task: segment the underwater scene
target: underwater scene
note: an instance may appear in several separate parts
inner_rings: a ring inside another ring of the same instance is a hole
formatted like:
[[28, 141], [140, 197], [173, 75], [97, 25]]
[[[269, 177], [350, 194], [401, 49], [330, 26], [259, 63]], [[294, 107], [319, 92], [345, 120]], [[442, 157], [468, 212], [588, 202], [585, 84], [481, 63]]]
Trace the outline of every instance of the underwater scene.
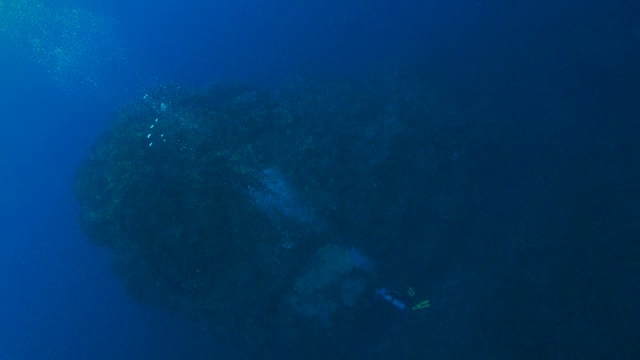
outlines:
[[0, 103], [3, 140], [0, 144], [1, 234], [0, 360], [73, 359], [637, 359], [640, 351], [640, 3], [584, 1], [369, 1], [148, 1], [0, 0]]

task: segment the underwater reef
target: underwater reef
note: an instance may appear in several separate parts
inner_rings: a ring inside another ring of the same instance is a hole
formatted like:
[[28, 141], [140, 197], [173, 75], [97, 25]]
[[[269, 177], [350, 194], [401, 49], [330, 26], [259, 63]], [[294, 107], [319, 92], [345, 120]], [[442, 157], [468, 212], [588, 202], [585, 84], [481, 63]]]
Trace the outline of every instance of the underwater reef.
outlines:
[[[434, 355], [421, 339], [421, 315], [411, 311], [414, 289], [424, 297], [431, 284], [420, 280], [439, 232], [455, 222], [455, 213], [464, 203], [465, 176], [469, 139], [479, 131], [436, 106], [425, 85], [413, 83], [392, 86], [382, 81], [365, 84], [350, 82], [298, 82], [273, 92], [246, 86], [214, 86], [202, 91], [170, 85], [153, 88], [120, 110], [106, 133], [98, 140], [76, 175], [75, 192], [81, 207], [80, 222], [89, 240], [114, 252], [114, 271], [134, 300], [188, 316], [207, 326], [215, 335], [242, 350], [244, 356], [264, 359], [313, 353], [319, 358], [337, 358]], [[375, 295], [377, 287], [395, 289], [411, 316], [399, 316], [400, 311]], [[431, 236], [415, 238], [415, 232]]]

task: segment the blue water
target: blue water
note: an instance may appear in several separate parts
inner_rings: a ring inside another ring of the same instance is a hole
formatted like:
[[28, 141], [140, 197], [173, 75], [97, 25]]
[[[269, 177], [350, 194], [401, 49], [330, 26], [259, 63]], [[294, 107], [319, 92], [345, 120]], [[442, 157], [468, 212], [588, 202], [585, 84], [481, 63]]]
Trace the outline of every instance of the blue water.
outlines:
[[[132, 301], [112, 271], [112, 253], [89, 242], [78, 224], [79, 208], [73, 193], [75, 172], [123, 104], [142, 97], [150, 86], [169, 83], [196, 88], [219, 83], [247, 83], [270, 90], [295, 79], [343, 79], [361, 81], [407, 77], [429, 79], [435, 106], [457, 109], [448, 115], [463, 128], [475, 118], [496, 119], [491, 139], [475, 139], [469, 153], [450, 153], [451, 159], [473, 159], [459, 184], [466, 198], [453, 214], [433, 205], [434, 191], [415, 194], [411, 217], [397, 220], [404, 250], [422, 238], [425, 259], [410, 252], [390, 255], [356, 250], [367, 268], [388, 260], [380, 287], [404, 287], [429, 278], [433, 316], [422, 316], [419, 322], [399, 320], [414, 332], [429, 329], [431, 356], [442, 358], [595, 358], [631, 359], [640, 355], [640, 244], [640, 180], [640, 5], [633, 1], [532, 1], [515, 5], [505, 1], [367, 1], [230, 1], [154, 2], [133, 0], [128, 2], [96, 1], [14, 2], [28, 4], [19, 10], [0, 1], [0, 63], [0, 359], [207, 359], [232, 357], [204, 325], [160, 308]], [[300, 199], [270, 188], [270, 205], [286, 216], [293, 211], [303, 225], [317, 220], [311, 208], [323, 199]], [[357, 249], [391, 234], [371, 232], [341, 234], [339, 225], [332, 229], [342, 238], [356, 237], [344, 248]], [[382, 309], [379, 322], [394, 324], [396, 313]], [[372, 318], [378, 316], [381, 304], [372, 303]], [[52, 30], [43, 34], [35, 19]], [[439, 136], [454, 140], [458, 134], [447, 132]], [[407, 352], [398, 358], [414, 358]]]

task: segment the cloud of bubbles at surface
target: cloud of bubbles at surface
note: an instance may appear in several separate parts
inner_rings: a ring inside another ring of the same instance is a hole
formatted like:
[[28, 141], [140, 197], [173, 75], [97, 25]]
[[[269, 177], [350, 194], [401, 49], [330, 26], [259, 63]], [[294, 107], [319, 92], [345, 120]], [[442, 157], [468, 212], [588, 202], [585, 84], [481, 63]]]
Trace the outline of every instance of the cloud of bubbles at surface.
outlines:
[[85, 93], [107, 95], [108, 84], [114, 77], [114, 73], [121, 69], [126, 60], [123, 47], [114, 30], [115, 20], [82, 9], [54, 8], [38, 1], [18, 0], [0, 0], [0, 45], [19, 58], [39, 64], [64, 91], [77, 94]]

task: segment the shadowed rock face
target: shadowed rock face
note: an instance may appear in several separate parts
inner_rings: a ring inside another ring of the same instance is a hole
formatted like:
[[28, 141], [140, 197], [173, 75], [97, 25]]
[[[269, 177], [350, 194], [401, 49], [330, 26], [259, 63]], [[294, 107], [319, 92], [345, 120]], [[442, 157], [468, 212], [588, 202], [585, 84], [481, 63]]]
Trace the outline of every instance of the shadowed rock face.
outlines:
[[[409, 96], [351, 84], [304, 84], [275, 95], [249, 88], [213, 88], [205, 92], [192, 92], [175, 87], [157, 87], [119, 112], [110, 130], [99, 141], [77, 173], [76, 194], [82, 208], [80, 221], [90, 240], [115, 252], [114, 270], [134, 299], [166, 308], [197, 319], [253, 355], [268, 345], [276, 359], [281, 352], [303, 354], [331, 343], [331, 354], [346, 356], [364, 348], [351, 340], [376, 330], [368, 320], [377, 282], [388, 281], [378, 271], [394, 261], [390, 251], [402, 234], [403, 217], [434, 191], [422, 191], [427, 178], [441, 160], [426, 149], [425, 123], [408, 130], [408, 126], [428, 118], [423, 94], [415, 91]], [[442, 190], [428, 201], [442, 203], [439, 209], [454, 209], [458, 198]]]

